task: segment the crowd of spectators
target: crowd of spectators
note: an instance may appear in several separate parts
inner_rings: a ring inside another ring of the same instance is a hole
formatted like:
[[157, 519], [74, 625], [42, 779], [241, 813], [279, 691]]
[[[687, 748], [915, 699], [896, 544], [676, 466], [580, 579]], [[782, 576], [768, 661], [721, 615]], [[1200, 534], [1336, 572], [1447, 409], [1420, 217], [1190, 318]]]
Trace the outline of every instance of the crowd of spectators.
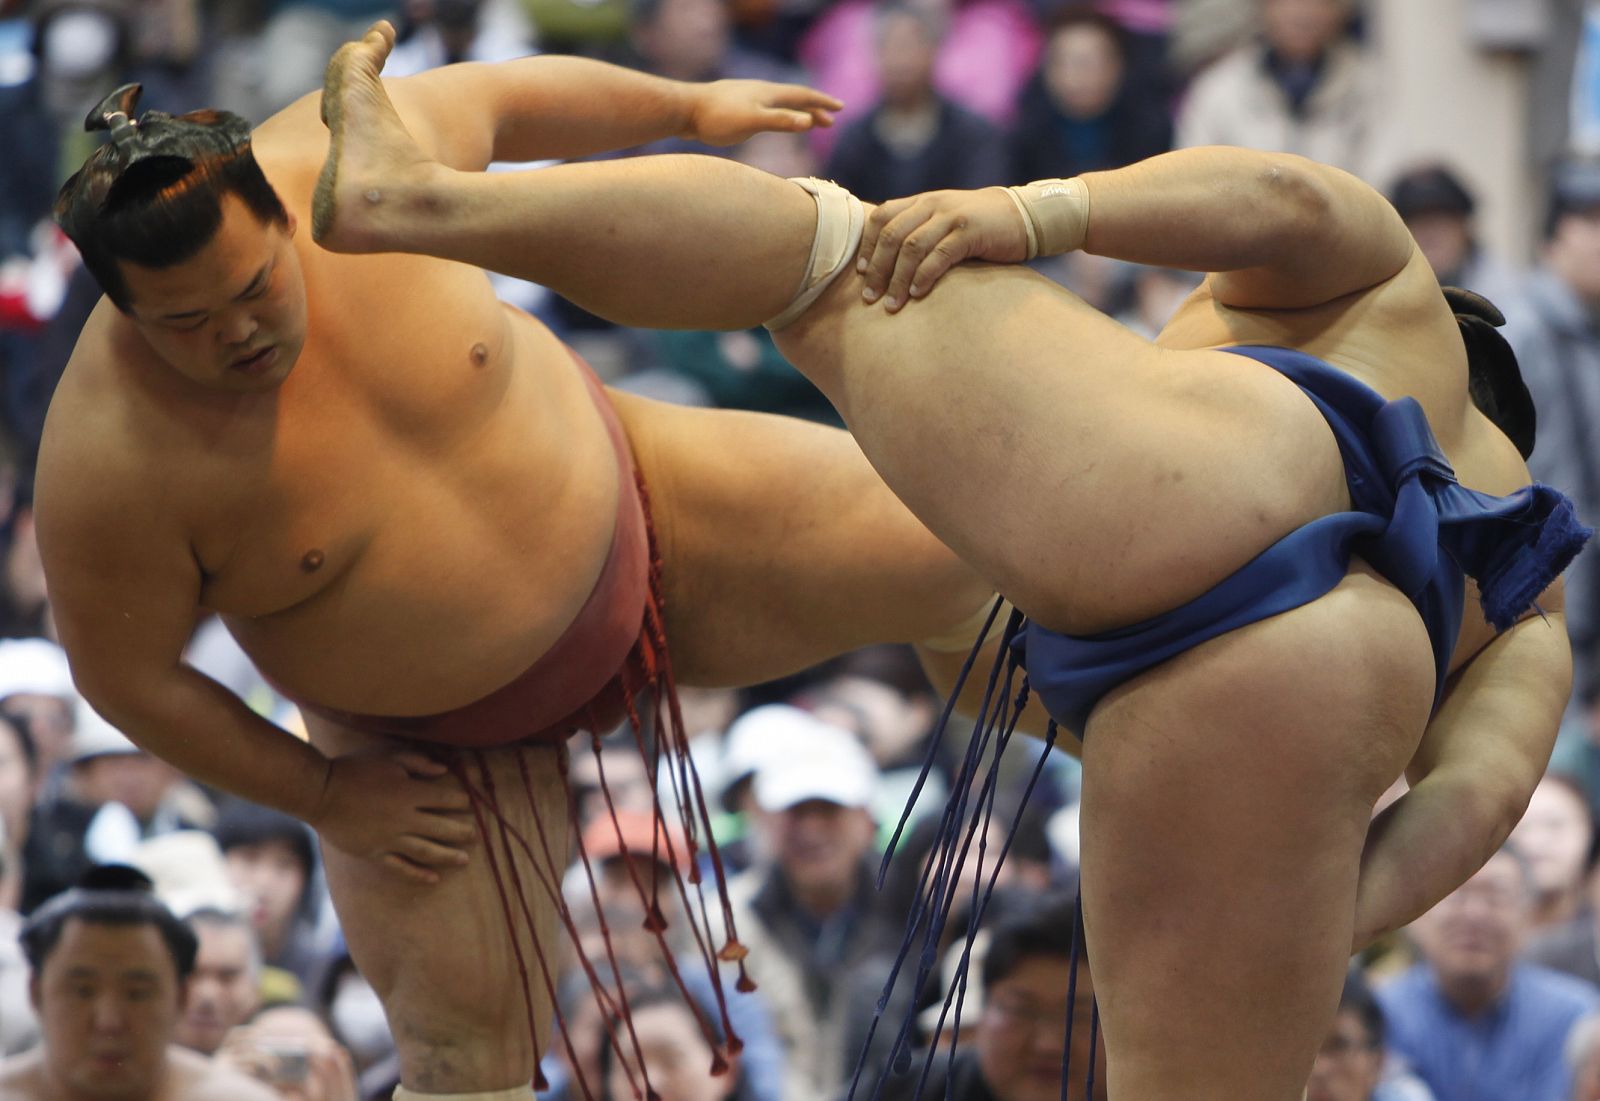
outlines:
[[[714, 151], [781, 175], [829, 175], [868, 200], [1115, 168], [1181, 145], [1225, 143], [1294, 151], [1365, 174], [1378, 113], [1356, 0], [301, 0], [0, 0], [0, 785], [0, 1055], [0, 1085], [25, 1095], [51, 1073], [91, 1101], [104, 1095], [87, 1034], [109, 1028], [156, 1074], [241, 1076], [231, 1096], [337, 1101], [388, 1097], [399, 1072], [380, 1004], [344, 948], [311, 833], [297, 821], [204, 788], [139, 749], [79, 700], [53, 632], [29, 509], [32, 464], [51, 391], [98, 292], [47, 217], [55, 188], [90, 148], [80, 122], [88, 106], [121, 81], [143, 81], [146, 105], [174, 112], [217, 105], [257, 121], [317, 86], [328, 53], [382, 15], [402, 28], [389, 72], [573, 51], [685, 80], [749, 77], [810, 82], [847, 102], [836, 127], [810, 135], [768, 134], [724, 152], [668, 141], [637, 152]], [[685, 970], [686, 993], [667, 981], [664, 953], [689, 953], [673, 892], [658, 891], [667, 930], [646, 929], [638, 886], [681, 877], [682, 843], [663, 853], [651, 824], [652, 778], [628, 736], [575, 751], [570, 778], [594, 888], [575, 866], [565, 886], [577, 939], [628, 983], [639, 1050], [664, 1101], [827, 1101], [844, 1096], [861, 1052], [870, 1077], [885, 1066], [902, 1017], [913, 1021], [911, 1069], [896, 1066], [884, 1093], [995, 1101], [1105, 1098], [1106, 1067], [1075, 904], [1077, 765], [1053, 754], [1025, 807], [1019, 798], [1041, 750], [1029, 742], [1004, 762], [988, 853], [1015, 834], [975, 941], [959, 1031], [940, 998], [966, 940], [951, 921], [945, 964], [919, 989], [901, 982], [876, 1033], [872, 1013], [912, 912], [964, 726], [938, 732], [939, 705], [908, 648], [877, 647], [753, 690], [683, 690], [684, 718], [708, 792], [756, 993], [732, 999], [731, 1022], [745, 1043], [729, 1074], [708, 1072], [722, 1024], [708, 978]], [[1600, 1101], [1600, 551], [1591, 549], [1569, 573], [1567, 611], [1578, 657], [1575, 695], [1551, 771], [1507, 847], [1431, 914], [1358, 958], [1308, 1085], [1310, 1101]], [[1534, 474], [1574, 496], [1591, 524], [1600, 511], [1600, 169], [1583, 135], [1600, 133], [1600, 6], [1588, 4], [1569, 69], [1571, 117], [1551, 126], [1579, 143], [1551, 172], [1549, 215], [1531, 268], [1484, 246], [1471, 182], [1454, 166], [1427, 162], [1374, 184], [1388, 193], [1440, 278], [1500, 302], [1540, 414]], [[538, 314], [620, 386], [669, 400], [835, 419], [826, 401], [779, 356], [766, 332], [650, 333], [615, 329], [531, 285], [502, 281], [501, 296]], [[1199, 277], [1075, 254], [1040, 268], [1135, 330], [1152, 337]], [[611, 1055], [587, 975], [571, 964], [557, 985], [570, 1045], [553, 1044], [543, 1071], [557, 1097], [629, 1096], [631, 1068]], [[198, 624], [188, 659], [293, 732], [298, 722], [214, 620]], [[881, 890], [877, 864], [926, 757], [934, 762]], [[968, 900], [977, 858], [954, 871]], [[82, 987], [113, 991], [85, 1012]]]

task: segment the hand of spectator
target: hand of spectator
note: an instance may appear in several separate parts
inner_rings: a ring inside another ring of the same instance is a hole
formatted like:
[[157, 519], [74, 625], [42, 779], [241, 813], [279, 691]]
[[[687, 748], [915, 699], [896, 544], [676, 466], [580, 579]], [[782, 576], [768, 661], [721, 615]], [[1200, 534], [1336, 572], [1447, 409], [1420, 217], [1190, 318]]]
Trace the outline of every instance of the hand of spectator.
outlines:
[[931, 192], [883, 203], [867, 218], [856, 265], [865, 281], [863, 295], [869, 303], [882, 297], [890, 313], [902, 308], [911, 298], [923, 298], [944, 273], [963, 260], [974, 259], [1006, 263], [1022, 262], [1027, 256], [1027, 237], [1022, 215], [1010, 197], [999, 187], [970, 191], [952, 190]]
[[345, 1047], [332, 1041], [298, 1046], [293, 1050], [267, 1036], [260, 1036], [251, 1026], [241, 1026], [230, 1031], [216, 1057], [217, 1061], [268, 1084], [286, 1101], [360, 1101], [353, 1061]]
[[832, 97], [804, 86], [753, 80], [720, 80], [697, 86], [697, 97], [692, 108], [688, 137], [709, 145], [726, 146], [739, 143], [758, 133], [766, 131], [801, 131], [833, 125], [833, 113], [844, 105]]
[[477, 836], [468, 797], [447, 767], [417, 750], [361, 753], [332, 758], [315, 812], [308, 820], [326, 842], [350, 855], [381, 864], [417, 882], [429, 885], [439, 883], [442, 871], [463, 866], [468, 861], [467, 848]]

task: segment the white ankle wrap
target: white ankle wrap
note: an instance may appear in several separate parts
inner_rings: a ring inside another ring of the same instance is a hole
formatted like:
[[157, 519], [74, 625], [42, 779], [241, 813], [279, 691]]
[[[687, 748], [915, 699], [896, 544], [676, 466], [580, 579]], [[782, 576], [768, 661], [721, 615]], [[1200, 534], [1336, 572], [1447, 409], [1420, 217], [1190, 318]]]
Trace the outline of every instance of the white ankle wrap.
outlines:
[[853, 261], [864, 230], [864, 209], [859, 199], [836, 183], [815, 178], [794, 178], [793, 181], [813, 196], [817, 205], [817, 224], [807, 269], [795, 297], [784, 311], [766, 323], [766, 329], [776, 332], [796, 320]]

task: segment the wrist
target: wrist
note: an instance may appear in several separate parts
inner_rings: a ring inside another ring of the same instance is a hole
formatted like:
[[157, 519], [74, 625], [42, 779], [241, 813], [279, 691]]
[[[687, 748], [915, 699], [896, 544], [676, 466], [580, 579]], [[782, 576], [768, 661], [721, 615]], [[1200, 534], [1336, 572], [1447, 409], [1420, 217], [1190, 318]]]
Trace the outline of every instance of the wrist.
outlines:
[[1042, 180], [1005, 189], [1021, 216], [1027, 239], [1027, 258], [1059, 255], [1082, 248], [1087, 238], [1090, 202], [1087, 188], [1080, 176], [1065, 180], [1057, 179]]
[[672, 121], [674, 133], [680, 138], [687, 140], [698, 140], [700, 113], [710, 84], [669, 80], [669, 117]]

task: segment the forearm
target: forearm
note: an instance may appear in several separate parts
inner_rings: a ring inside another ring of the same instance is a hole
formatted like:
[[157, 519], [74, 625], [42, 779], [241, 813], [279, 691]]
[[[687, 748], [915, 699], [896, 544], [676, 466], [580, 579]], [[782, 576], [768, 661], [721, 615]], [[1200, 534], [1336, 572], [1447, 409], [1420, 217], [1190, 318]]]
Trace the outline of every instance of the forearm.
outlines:
[[1328, 211], [1328, 193], [1319, 180], [1318, 167], [1297, 157], [1224, 147], [1177, 150], [1127, 167], [1083, 175], [1090, 194], [1090, 214], [1085, 251], [1131, 262], [1201, 271], [1225, 271], [1274, 266], [1302, 249]]
[[180, 666], [159, 687], [143, 686], [137, 696], [109, 694], [90, 695], [90, 700], [104, 716], [143, 749], [199, 781], [304, 820], [311, 820], [325, 784], [328, 760], [315, 749], [256, 714], [215, 681], [186, 666]]
[[574, 159], [632, 147], [667, 138], [690, 135], [695, 104], [703, 86], [679, 82], [604, 63], [576, 57], [541, 56], [481, 67], [490, 83], [494, 122], [494, 159], [516, 163], [540, 159]]

